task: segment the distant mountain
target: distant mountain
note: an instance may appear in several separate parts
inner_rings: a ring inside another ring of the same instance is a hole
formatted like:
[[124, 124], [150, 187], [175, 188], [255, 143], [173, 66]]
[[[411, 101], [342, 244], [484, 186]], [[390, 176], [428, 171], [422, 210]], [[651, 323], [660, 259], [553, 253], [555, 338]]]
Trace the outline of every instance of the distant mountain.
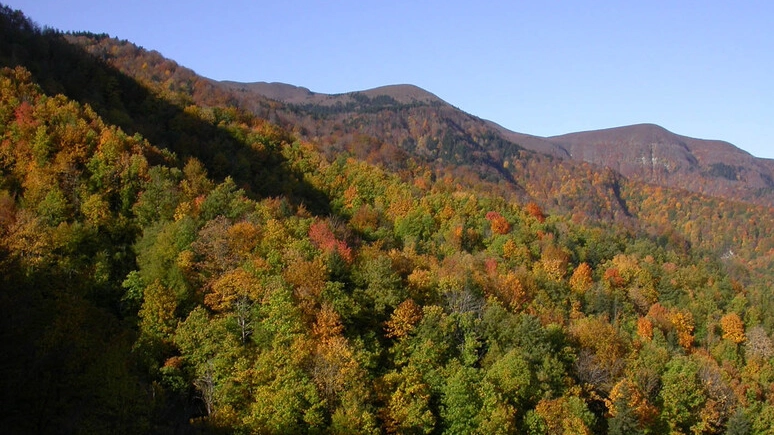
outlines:
[[[291, 107], [292, 115], [279, 116], [292, 125], [306, 125], [310, 123], [306, 116], [314, 117], [314, 137], [327, 136], [356, 131], [361, 139], [368, 134], [376, 142], [392, 139], [404, 152], [461, 163], [469, 156], [491, 168], [499, 168], [519, 149], [567, 160], [579, 161], [614, 170], [624, 176], [642, 182], [761, 205], [774, 206], [774, 160], [757, 158], [727, 142], [697, 139], [679, 135], [653, 124], [643, 124], [547, 137], [542, 137], [511, 131], [493, 122], [480, 119], [461, 111], [431, 93], [410, 85], [387, 86], [364, 91], [333, 95], [314, 93], [305, 88], [275, 83], [243, 84], [224, 82], [244, 102], [255, 100], [258, 96], [279, 101]], [[352, 138], [344, 134], [337, 143], [337, 149], [350, 148]], [[416, 148], [417, 143], [429, 141], [439, 146]]]
[[675, 134], [659, 126], [651, 124], [635, 125], [601, 130], [573, 133], [546, 138], [553, 144], [565, 151], [571, 158], [611, 168], [627, 177], [649, 183], [680, 188], [709, 195], [740, 199], [750, 202], [760, 202], [771, 206], [774, 189], [774, 161], [757, 158], [727, 142], [722, 141], [697, 139]]
[[220, 89], [233, 95], [241, 107], [275, 122], [314, 143], [331, 159], [345, 152], [392, 169], [406, 170], [411, 163], [436, 167], [465, 167], [477, 173], [479, 178], [495, 182], [505, 181], [513, 187], [517, 184], [510, 172], [503, 167], [503, 163], [525, 149], [502, 137], [488, 122], [460, 110], [431, 93], [413, 85], [396, 85], [335, 95], [316, 93], [305, 88], [279, 83], [249, 83], [219, 82]]
[[326, 94], [313, 92], [306, 88], [282, 83], [268, 83], [264, 82], [244, 83], [229, 81], [222, 81], [221, 84], [238, 93], [247, 93], [254, 92], [268, 98], [296, 105], [314, 104], [326, 106], [358, 102], [358, 97], [363, 95], [372, 98], [380, 97], [385, 98], [397, 104], [430, 103], [442, 103], [441, 99], [431, 93], [413, 85], [395, 85], [385, 86], [359, 92], [352, 92], [341, 94]]
[[[774, 424], [774, 297], [774, 215], [771, 208], [725, 198], [767, 201], [769, 161], [752, 158], [729, 144], [681, 137], [651, 124], [547, 138], [516, 133], [466, 113], [417, 87], [402, 85], [329, 96], [291, 85], [222, 83], [202, 77], [153, 51], [102, 35], [40, 29], [20, 12], [0, 7], [0, 271], [0, 396], [3, 433], [559, 433], [564, 426], [574, 433], [769, 433]], [[712, 192], [714, 197], [666, 185]]]
[[[166, 117], [153, 115], [148, 108], [167, 114], [172, 109], [147, 102], [146, 87], [178, 106], [196, 105], [213, 111], [215, 117], [243, 116], [222, 110], [223, 106], [243, 111], [281, 126], [299, 138], [310, 142], [331, 161], [345, 154], [411, 176], [427, 169], [452, 176], [468, 188], [483, 182], [503, 196], [535, 201], [559, 212], [581, 212], [592, 217], [620, 218], [629, 215], [629, 207], [620, 195], [622, 177], [652, 185], [675, 188], [754, 205], [774, 206], [774, 162], [755, 158], [727, 143], [686, 138], [652, 125], [625, 127], [546, 138], [512, 131], [462, 111], [432, 93], [411, 85], [397, 85], [333, 95], [324, 94], [288, 84], [220, 82], [204, 78], [155, 52], [107, 36], [82, 33], [50, 38], [45, 44], [58, 44], [39, 71], [42, 83], [53, 93], [65, 91], [68, 96], [90, 104], [109, 120], [131, 132], [138, 132], [160, 144], [168, 144], [182, 156], [192, 153], [219, 154], [224, 162], [228, 155], [216, 147], [199, 145], [185, 133], [174, 133], [157, 122]], [[74, 62], [57, 54], [80, 47], [94, 57], [74, 63], [98, 62], [118, 69], [102, 88], [83, 86], [84, 78], [71, 72], [84, 69], [66, 66]], [[15, 47], [23, 34], [10, 40], [17, 59], [34, 54]], [[133, 79], [143, 86], [121, 85], [118, 94], [114, 81], [121, 83]], [[223, 177], [229, 172], [219, 165], [212, 172]], [[113, 101], [123, 103], [124, 109], [112, 110]], [[28, 64], [34, 72], [38, 68], [34, 62]], [[242, 171], [245, 178], [256, 177]]]

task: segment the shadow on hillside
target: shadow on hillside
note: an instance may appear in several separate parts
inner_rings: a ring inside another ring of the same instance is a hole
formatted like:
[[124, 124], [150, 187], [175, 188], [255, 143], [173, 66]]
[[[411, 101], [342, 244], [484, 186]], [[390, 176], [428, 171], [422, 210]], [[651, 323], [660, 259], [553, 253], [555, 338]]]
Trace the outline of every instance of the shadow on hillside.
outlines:
[[[17, 261], [4, 243], [0, 244], [0, 349], [0, 401], [5, 405], [0, 424], [5, 433], [68, 433], [81, 431], [99, 433], [194, 433], [189, 421], [200, 414], [193, 395], [180, 394], [178, 398], [156, 400], [155, 389], [141, 368], [141, 357], [133, 354], [136, 330], [124, 319], [106, 307], [116, 301], [100, 304], [101, 297], [113, 297], [116, 293], [90, 294], [89, 290], [110, 288], [119, 291], [125, 272], [114, 274], [110, 283], [89, 282], [91, 262], [88, 252], [107, 240], [114, 241], [110, 235], [102, 234], [92, 240], [89, 235], [56, 253], [45, 253], [48, 257], [61, 259], [61, 264], [45, 264], [32, 269]], [[303, 174], [295, 173], [280, 151], [280, 137], [267, 138], [255, 146], [227, 129], [206, 121], [159, 97], [136, 81], [66, 40], [60, 32], [39, 29], [21, 13], [0, 5], [0, 67], [21, 66], [29, 70], [35, 81], [49, 95], [62, 94], [72, 100], [89, 105], [108, 123], [119, 126], [130, 135], [139, 133], [154, 145], [175, 152], [181, 164], [189, 157], [195, 157], [205, 165], [211, 177], [219, 181], [230, 176], [253, 197], [283, 196], [317, 214], [330, 215], [330, 198], [303, 180]], [[129, 253], [132, 240], [122, 240], [104, 252], [126, 251], [128, 256], [116, 255], [112, 257], [119, 268], [135, 266]], [[70, 254], [67, 250], [88, 245], [87, 251]], [[73, 238], [88, 234], [74, 225]], [[7, 230], [0, 225], [0, 234]]]
[[189, 113], [182, 108], [156, 95], [137, 81], [77, 46], [67, 41], [62, 33], [51, 30], [41, 30], [17, 11], [2, 7], [0, 14], [0, 65], [12, 67], [19, 65], [29, 70], [35, 80], [48, 95], [62, 94], [73, 100], [90, 105], [106, 122], [119, 126], [129, 135], [140, 134], [156, 146], [174, 152], [182, 163], [189, 157], [195, 157], [205, 165], [211, 177], [220, 182], [229, 176], [252, 197], [284, 196], [296, 204], [304, 204], [311, 212], [322, 215], [330, 214], [330, 200], [326, 195], [303, 180], [303, 175], [292, 170], [276, 143], [265, 143], [258, 147], [254, 147], [228, 130]]

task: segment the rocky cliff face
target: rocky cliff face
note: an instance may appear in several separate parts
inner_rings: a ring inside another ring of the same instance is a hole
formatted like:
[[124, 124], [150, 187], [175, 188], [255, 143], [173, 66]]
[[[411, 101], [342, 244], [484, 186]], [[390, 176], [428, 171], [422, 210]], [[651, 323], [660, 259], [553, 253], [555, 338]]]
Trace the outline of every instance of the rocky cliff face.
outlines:
[[774, 206], [774, 174], [771, 161], [757, 158], [727, 142], [691, 138], [675, 134], [659, 126], [650, 123], [630, 126], [569, 134], [547, 138], [550, 142], [566, 151], [571, 158], [611, 168], [630, 178], [654, 184], [680, 188], [709, 195], [725, 197]]

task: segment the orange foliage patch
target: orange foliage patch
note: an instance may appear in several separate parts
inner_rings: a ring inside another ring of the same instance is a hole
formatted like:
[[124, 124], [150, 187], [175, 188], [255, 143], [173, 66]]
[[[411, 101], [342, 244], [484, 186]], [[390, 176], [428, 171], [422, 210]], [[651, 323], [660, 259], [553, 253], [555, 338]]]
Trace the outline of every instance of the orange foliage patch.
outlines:
[[509, 233], [511, 229], [510, 223], [499, 213], [495, 211], [491, 211], [486, 214], [486, 219], [489, 220], [492, 232], [499, 235], [503, 235]]
[[539, 205], [533, 202], [529, 202], [525, 207], [525, 209], [529, 215], [536, 219], [541, 223], [545, 222], [546, 217]]

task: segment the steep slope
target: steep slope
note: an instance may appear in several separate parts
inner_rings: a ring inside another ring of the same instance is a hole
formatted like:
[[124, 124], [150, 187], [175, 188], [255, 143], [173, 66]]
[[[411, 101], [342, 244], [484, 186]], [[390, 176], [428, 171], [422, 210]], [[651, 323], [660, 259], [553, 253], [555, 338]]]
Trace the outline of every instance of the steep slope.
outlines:
[[467, 166], [476, 171], [480, 179], [497, 182], [503, 180], [515, 187], [516, 183], [509, 171], [503, 169], [503, 161], [512, 157], [523, 148], [504, 139], [490, 128], [487, 122], [459, 110], [434, 95], [415, 86], [407, 85], [396, 85], [337, 95], [320, 94], [289, 85], [260, 83], [250, 84], [222, 83], [226, 89], [233, 91], [241, 106], [255, 113], [261, 113], [264, 98], [272, 99], [277, 103], [264, 115], [318, 145], [321, 151], [333, 159], [343, 151], [396, 170], [407, 170], [412, 163], [440, 168]]
[[[437, 176], [449, 176], [466, 186], [484, 186], [483, 190], [520, 201], [536, 201], [553, 213], [567, 213], [580, 222], [589, 219], [617, 222], [670, 239], [675, 243], [728, 257], [729, 253], [752, 261], [746, 264], [758, 276], [765, 276], [771, 264], [770, 245], [762, 234], [768, 234], [771, 197], [769, 160], [757, 159], [725, 142], [700, 140], [674, 134], [658, 126], [648, 124], [545, 138], [512, 132], [494, 123], [471, 116], [426, 92], [424, 102], [415, 97], [418, 88], [388, 87], [347, 94], [327, 96], [287, 85], [259, 84], [253, 88], [267, 93], [253, 98], [284, 98], [271, 112], [274, 119], [311, 141], [331, 160], [342, 152], [385, 167], [405, 171], [410, 161], [420, 166], [410, 171], [415, 177], [429, 166]], [[240, 102], [250, 101], [250, 89], [241, 87]]]
[[[314, 93], [307, 89], [285, 84], [217, 82], [201, 77], [154, 52], [141, 49], [128, 42], [102, 36], [84, 35], [64, 35], [69, 41], [181, 106], [194, 104], [209, 108], [216, 118], [243, 116], [247, 112], [277, 124], [312, 144], [332, 162], [345, 154], [412, 177], [429, 170], [437, 177], [453, 177], [457, 183], [468, 187], [485, 185], [484, 189], [520, 201], [536, 201], [556, 213], [576, 213], [582, 218], [627, 219], [638, 204], [627, 205], [621, 194], [621, 173], [636, 182], [685, 190], [734, 201], [770, 206], [774, 203], [771, 185], [772, 162], [754, 158], [726, 143], [698, 140], [677, 135], [651, 124], [545, 138], [512, 132], [498, 125], [463, 112], [430, 93], [413, 86], [401, 85], [336, 95]], [[147, 105], [133, 103], [121, 95], [128, 108], [137, 107], [132, 116], [141, 123], [140, 129], [116, 119], [128, 131], [139, 131], [156, 142], [181, 143], [182, 152], [192, 148], [203, 155], [219, 154], [222, 163], [233, 159], [207, 144], [191, 146], [184, 132], [175, 136], [156, 131], [159, 117], [145, 113]], [[214, 175], [226, 174], [222, 167], [213, 167]], [[181, 127], [174, 117], [165, 125]]]
[[754, 157], [729, 143], [721, 141], [696, 139], [675, 134], [659, 126], [650, 124], [635, 125], [594, 131], [574, 133], [547, 138], [551, 142], [565, 150], [572, 158], [611, 168], [630, 178], [653, 184], [680, 188], [713, 196], [737, 199], [774, 206], [774, 174], [770, 161]]
[[[592, 219], [615, 220], [657, 234], [672, 230], [660, 218], [665, 215], [677, 215], [664, 208], [670, 202], [656, 203], [645, 209], [639, 202], [648, 197], [649, 185], [668, 187], [679, 191], [666, 190], [659, 194], [669, 197], [685, 196], [687, 191], [714, 195], [726, 201], [698, 201], [737, 210], [730, 214], [735, 224], [711, 219], [712, 225], [693, 225], [685, 241], [718, 252], [726, 252], [747, 236], [735, 234], [748, 226], [744, 214], [767, 215], [766, 209], [757, 209], [749, 204], [770, 205], [770, 190], [764, 189], [750, 190], [744, 183], [717, 176], [727, 170], [722, 164], [705, 158], [702, 147], [706, 142], [678, 136], [654, 126], [643, 126], [629, 143], [647, 142], [652, 144], [676, 142], [677, 146], [653, 146], [654, 150], [672, 149], [672, 159], [693, 170], [667, 176], [648, 172], [627, 182], [613, 166], [571, 158], [570, 144], [578, 149], [594, 135], [573, 141], [571, 137], [543, 138], [508, 131], [502, 127], [463, 112], [431, 94], [410, 86], [396, 86], [346, 94], [327, 96], [289, 85], [221, 83], [203, 78], [156, 53], [140, 49], [125, 41], [82, 35], [67, 36], [68, 40], [139, 80], [146, 87], [182, 105], [196, 104], [217, 115], [217, 119], [233, 118], [240, 111], [246, 111], [280, 125], [311, 144], [332, 162], [347, 156], [373, 163], [400, 174], [405, 180], [446, 179], [452, 186], [478, 189], [520, 202], [535, 201], [552, 213], [569, 213], [579, 220]], [[715, 154], [733, 153], [736, 148], [722, 143]], [[195, 148], [222, 155], [217, 159], [224, 162], [233, 160], [207, 146]], [[761, 165], [761, 179], [766, 181], [766, 160], [751, 159]], [[698, 216], [710, 216], [708, 207], [692, 212]], [[740, 165], [751, 156], [737, 150]], [[628, 128], [614, 130], [622, 141]], [[212, 167], [214, 174], [222, 174], [223, 166]], [[757, 242], [744, 249], [751, 256]], [[220, 104], [236, 106], [224, 112]], [[326, 104], [307, 103], [326, 100]], [[718, 233], [727, 236], [718, 241]], [[261, 175], [248, 177], [257, 181]], [[286, 99], [294, 104], [269, 97]]]
[[[104, 38], [78, 37], [99, 55], [95, 58], [57, 33], [23, 32], [33, 44], [22, 44], [0, 21], [0, 61], [14, 66], [0, 69], [0, 392], [4, 406], [0, 426], [7, 433], [612, 433], [767, 433], [774, 424], [774, 300], [770, 296], [774, 235], [774, 217], [762, 208], [627, 180], [613, 170], [518, 149], [497, 161], [498, 142], [465, 128], [490, 125], [423, 103], [394, 104], [406, 89], [387, 89], [393, 95], [351, 95], [360, 117], [351, 125], [343, 108], [299, 116], [299, 107], [256, 97], [259, 109], [278, 118], [324, 120], [369, 140], [389, 142], [403, 119], [449, 141], [438, 145], [480, 153], [455, 165], [447, 154], [410, 154], [399, 172], [368, 163], [353, 151], [324, 158], [332, 142], [306, 142], [233, 105], [239, 98], [161, 56]], [[513, 178], [464, 178], [484, 164], [487, 155]], [[518, 199], [517, 189], [552, 206], [550, 210]], [[122, 124], [111, 126], [98, 112]], [[583, 219], [596, 208], [598, 219]]]
[[[541, 155], [610, 168], [637, 181], [766, 206], [774, 206], [774, 161], [756, 158], [726, 142], [695, 139], [675, 134], [657, 126], [646, 124], [570, 134], [546, 138], [510, 131], [490, 121], [483, 120], [459, 110], [431, 93], [410, 85], [397, 85], [335, 95], [316, 93], [305, 88], [279, 83], [252, 83], [218, 82], [203, 78], [154, 52], [141, 49], [129, 43], [98, 35], [67, 35], [68, 40], [152, 88], [161, 88], [179, 103], [216, 107], [222, 105], [235, 106], [278, 124], [315, 143], [331, 159], [343, 151], [396, 170], [406, 170], [412, 161], [436, 167], [467, 167], [481, 179], [494, 182], [505, 181], [526, 191], [522, 178], [503, 167], [506, 162], [527, 157], [518, 151], [535, 151], [528, 157], [542, 159], [548, 171], [552, 163]], [[99, 105], [112, 96], [107, 89], [100, 95], [89, 97]], [[143, 133], [150, 137], [154, 122], [150, 120], [144, 124]], [[51, 69], [64, 68], [58, 61]], [[124, 128], [131, 127], [116, 120]]]
[[774, 206], [774, 161], [756, 158], [726, 142], [696, 139], [676, 134], [653, 124], [645, 124], [569, 134], [546, 138], [511, 131], [490, 121], [482, 120], [463, 112], [431, 94], [416, 87], [403, 85], [336, 95], [325, 95], [289, 85], [260, 83], [248, 84], [226, 83], [229, 89], [237, 91], [237, 99], [256, 113], [260, 108], [253, 102], [265, 98], [284, 103], [290, 111], [279, 109], [276, 119], [289, 125], [304, 126], [297, 132], [312, 140], [327, 139], [335, 152], [347, 150], [367, 155], [372, 151], [373, 145], [386, 142], [411, 156], [420, 156], [430, 161], [439, 160], [456, 165], [471, 164], [486, 177], [503, 176], [500, 166], [520, 149], [558, 158], [585, 162], [603, 168], [610, 168], [637, 181], [766, 206]]

